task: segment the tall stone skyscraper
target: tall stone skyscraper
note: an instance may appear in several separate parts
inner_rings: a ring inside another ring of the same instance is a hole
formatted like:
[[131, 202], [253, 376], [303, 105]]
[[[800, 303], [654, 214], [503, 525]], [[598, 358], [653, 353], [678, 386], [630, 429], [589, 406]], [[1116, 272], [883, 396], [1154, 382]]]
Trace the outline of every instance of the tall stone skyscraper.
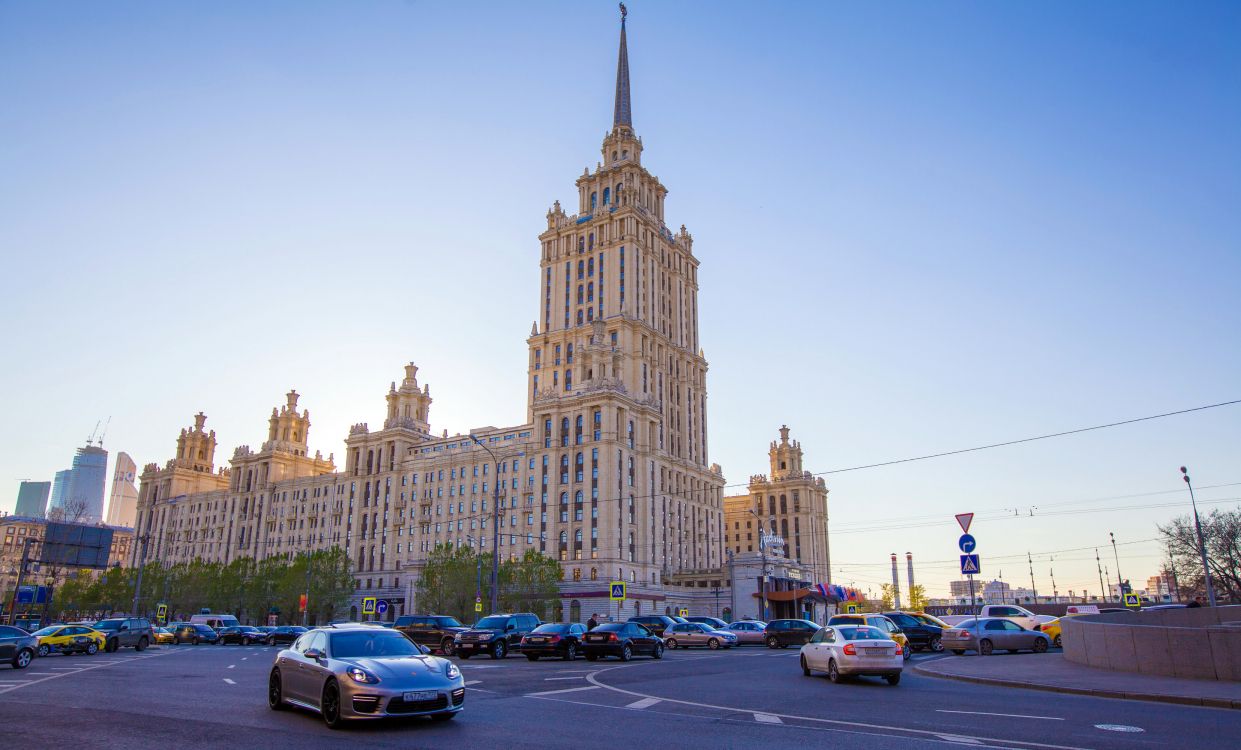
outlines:
[[107, 510], [107, 524], [115, 526], [132, 527], [134, 523], [138, 493], [135, 483], [137, 472], [136, 464], [126, 452], [120, 452], [117, 456], [113, 471], [112, 487]]

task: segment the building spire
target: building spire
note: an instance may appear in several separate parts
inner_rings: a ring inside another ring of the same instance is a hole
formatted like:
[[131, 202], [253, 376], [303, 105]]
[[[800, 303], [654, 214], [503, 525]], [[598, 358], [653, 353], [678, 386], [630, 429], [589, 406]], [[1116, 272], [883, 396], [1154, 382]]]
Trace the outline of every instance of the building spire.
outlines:
[[627, 10], [624, 3], [620, 3], [620, 8], [622, 20], [618, 59], [614, 112], [614, 127], [624, 127], [632, 129], [630, 90], [629, 70], [626, 37], [626, 23]]

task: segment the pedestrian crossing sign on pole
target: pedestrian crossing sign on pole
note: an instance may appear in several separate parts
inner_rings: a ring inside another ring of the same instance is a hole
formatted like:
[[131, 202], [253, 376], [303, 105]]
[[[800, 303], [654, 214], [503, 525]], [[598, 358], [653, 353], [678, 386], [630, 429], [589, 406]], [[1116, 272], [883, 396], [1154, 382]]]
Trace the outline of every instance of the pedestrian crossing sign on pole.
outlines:
[[1124, 606], [1128, 608], [1140, 608], [1141, 604], [1140, 594], [1124, 594]]
[[372, 615], [376, 613], [377, 601], [377, 597], [365, 597], [362, 601], [362, 614], [367, 615]]
[[620, 582], [612, 582], [610, 585], [609, 599], [617, 601], [626, 599], [626, 583], [622, 581]]
[[960, 572], [964, 575], [974, 575], [980, 573], [980, 563], [978, 554], [964, 554], [960, 556]]

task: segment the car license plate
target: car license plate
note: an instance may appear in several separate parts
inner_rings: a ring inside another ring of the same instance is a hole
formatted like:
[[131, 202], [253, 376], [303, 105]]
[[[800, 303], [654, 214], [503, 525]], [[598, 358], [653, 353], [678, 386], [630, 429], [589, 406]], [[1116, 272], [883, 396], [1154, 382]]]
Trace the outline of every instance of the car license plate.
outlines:
[[437, 691], [412, 691], [403, 693], [403, 700], [406, 702], [419, 702], [437, 699], [438, 695]]
[[542, 637], [533, 637], [529, 639], [533, 643], [541, 643], [546, 641], [546, 638]]

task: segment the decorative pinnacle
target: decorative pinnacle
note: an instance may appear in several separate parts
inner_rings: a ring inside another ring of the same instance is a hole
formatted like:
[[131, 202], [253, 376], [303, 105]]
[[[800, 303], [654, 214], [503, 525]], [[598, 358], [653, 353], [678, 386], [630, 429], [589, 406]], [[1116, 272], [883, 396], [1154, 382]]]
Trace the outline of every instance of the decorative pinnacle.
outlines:
[[629, 70], [627, 51], [626, 30], [625, 22], [627, 14], [626, 6], [622, 2], [620, 6], [622, 21], [618, 59], [614, 112], [614, 127], [623, 126], [632, 129]]

